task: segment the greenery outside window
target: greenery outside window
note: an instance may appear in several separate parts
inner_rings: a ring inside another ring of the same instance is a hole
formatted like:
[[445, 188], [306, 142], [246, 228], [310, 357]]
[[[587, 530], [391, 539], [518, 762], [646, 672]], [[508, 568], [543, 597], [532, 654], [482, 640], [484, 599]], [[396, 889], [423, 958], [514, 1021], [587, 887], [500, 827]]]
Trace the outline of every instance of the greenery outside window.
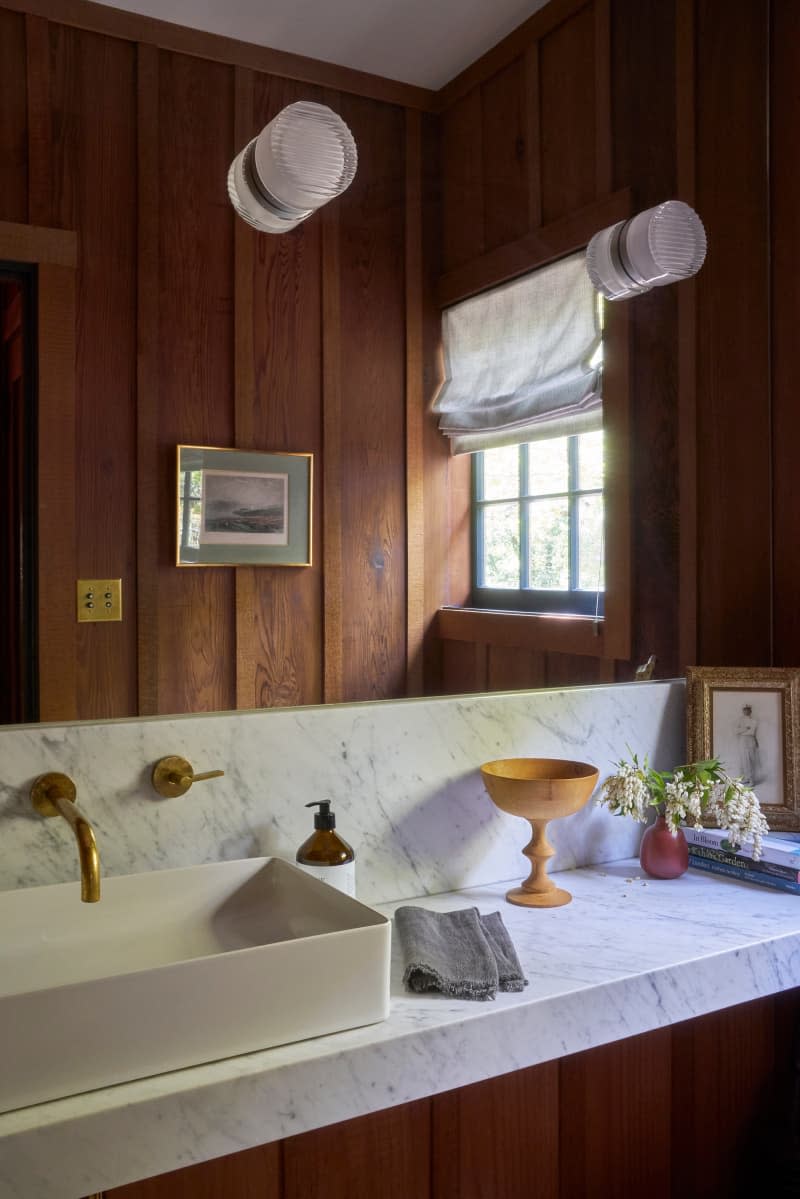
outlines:
[[473, 578], [471, 606], [481, 608], [602, 616], [604, 607], [604, 562], [603, 431], [599, 430], [481, 451], [472, 455], [473, 469]]

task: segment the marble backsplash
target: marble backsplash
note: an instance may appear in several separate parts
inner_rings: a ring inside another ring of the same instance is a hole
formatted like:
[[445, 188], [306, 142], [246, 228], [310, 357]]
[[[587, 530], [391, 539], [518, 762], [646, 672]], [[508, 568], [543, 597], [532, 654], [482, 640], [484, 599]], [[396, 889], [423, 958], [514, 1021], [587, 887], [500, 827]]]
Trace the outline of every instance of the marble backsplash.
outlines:
[[[36, 775], [55, 770], [70, 774], [77, 786], [79, 803], [95, 827], [104, 875], [121, 874], [253, 856], [274, 855], [290, 858], [312, 829], [312, 814], [302, 806], [310, 800], [332, 799], [339, 832], [356, 848], [357, 895], [367, 903], [378, 903], [521, 878], [527, 865], [521, 855], [528, 825], [495, 809], [485, 793], [477, 767], [496, 757], [529, 755], [580, 759], [597, 765], [602, 780], [629, 746], [664, 770], [684, 758], [685, 690], [679, 681], [248, 712], [0, 729], [0, 890], [67, 881], [77, 878], [76, 847], [65, 822], [37, 817], [29, 803], [29, 789]], [[552, 870], [633, 856], [637, 851], [641, 827], [591, 803], [580, 813], [549, 826], [556, 852]], [[149, 782], [153, 762], [167, 754], [183, 754], [198, 772], [222, 768], [224, 777], [196, 784], [185, 797], [165, 800], [156, 795]]]

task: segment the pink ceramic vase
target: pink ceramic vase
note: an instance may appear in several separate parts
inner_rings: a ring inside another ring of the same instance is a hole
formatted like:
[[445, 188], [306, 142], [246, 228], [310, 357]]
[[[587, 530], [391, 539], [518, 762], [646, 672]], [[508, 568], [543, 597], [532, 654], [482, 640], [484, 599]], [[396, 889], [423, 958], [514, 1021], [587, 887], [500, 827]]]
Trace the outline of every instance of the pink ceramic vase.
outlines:
[[640, 866], [651, 877], [662, 879], [673, 879], [683, 874], [688, 869], [688, 846], [682, 829], [678, 829], [674, 837], [667, 826], [664, 815], [658, 815], [654, 824], [646, 829], [642, 839], [640, 850]]

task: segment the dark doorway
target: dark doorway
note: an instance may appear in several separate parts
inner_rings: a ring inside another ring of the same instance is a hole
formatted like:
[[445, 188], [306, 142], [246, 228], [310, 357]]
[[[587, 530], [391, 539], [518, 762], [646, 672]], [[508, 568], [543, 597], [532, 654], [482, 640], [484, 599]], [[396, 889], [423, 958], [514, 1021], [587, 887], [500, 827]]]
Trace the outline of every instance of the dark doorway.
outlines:
[[38, 720], [37, 623], [37, 585], [36, 390], [34, 346], [36, 322], [36, 267], [0, 261], [0, 724]]

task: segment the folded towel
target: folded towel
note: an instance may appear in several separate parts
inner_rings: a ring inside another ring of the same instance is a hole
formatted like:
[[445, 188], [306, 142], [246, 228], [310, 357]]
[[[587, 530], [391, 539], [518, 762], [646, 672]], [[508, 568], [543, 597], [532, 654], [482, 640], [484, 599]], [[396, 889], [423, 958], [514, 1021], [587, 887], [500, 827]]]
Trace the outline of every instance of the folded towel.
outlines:
[[411, 991], [420, 992], [436, 990], [453, 997], [477, 1000], [494, 999], [497, 991], [521, 991], [526, 984], [515, 950], [499, 912], [482, 917], [476, 908], [440, 913], [405, 905], [395, 911], [394, 918], [405, 960], [404, 983]]
[[479, 916], [481, 927], [495, 957], [498, 973], [498, 989], [502, 992], [521, 992], [527, 984], [515, 948], [499, 912]]

